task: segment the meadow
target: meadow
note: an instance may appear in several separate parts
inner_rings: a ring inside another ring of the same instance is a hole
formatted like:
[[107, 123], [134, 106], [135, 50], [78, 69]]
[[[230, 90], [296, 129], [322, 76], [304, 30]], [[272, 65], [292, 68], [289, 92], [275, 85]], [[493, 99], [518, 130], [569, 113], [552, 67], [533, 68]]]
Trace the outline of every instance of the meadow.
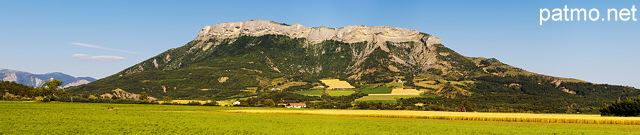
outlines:
[[355, 91], [351, 89], [346, 89], [348, 90], [326, 90], [326, 93], [331, 96], [345, 96], [353, 94]]
[[362, 93], [367, 94], [390, 94], [392, 92], [392, 88], [386, 87], [375, 87], [378, 85], [372, 84], [368, 84], [370, 85], [366, 85], [362, 86], [361, 91]]
[[[241, 110], [258, 110], [275, 112], [282, 111], [337, 111], [329, 110], [241, 107], [196, 106], [174, 105], [130, 104], [84, 103], [50, 103], [32, 102], [0, 101], [0, 134], [235, 134], [374, 134], [640, 134], [640, 125], [608, 124], [561, 123], [524, 122], [484, 121], [411, 118], [367, 117], [342, 115], [324, 115], [293, 113], [252, 113], [230, 112]], [[351, 110], [336, 110], [340, 111], [353, 111]], [[369, 110], [373, 113], [378, 110]], [[405, 111], [396, 111], [396, 113]]]
[[324, 90], [308, 90], [304, 91], [297, 91], [292, 93], [295, 93], [304, 95], [313, 96], [321, 96]]

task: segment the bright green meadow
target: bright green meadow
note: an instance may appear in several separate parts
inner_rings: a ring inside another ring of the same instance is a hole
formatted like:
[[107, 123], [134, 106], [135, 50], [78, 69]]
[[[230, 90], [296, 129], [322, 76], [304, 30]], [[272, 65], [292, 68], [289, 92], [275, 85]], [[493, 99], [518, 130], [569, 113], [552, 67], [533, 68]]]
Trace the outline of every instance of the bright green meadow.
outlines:
[[308, 90], [304, 91], [297, 91], [293, 93], [295, 93], [305, 95], [314, 96], [318, 96], [322, 95], [322, 94], [324, 90]]
[[[231, 107], [205, 106], [165, 105], [135, 104], [80, 103], [50, 103], [32, 102], [0, 101], [0, 134], [235, 134], [374, 134], [598, 134], [640, 134], [640, 125], [593, 124], [563, 123], [512, 122], [428, 119], [340, 116], [299, 114], [269, 114], [224, 112], [220, 110], [275, 109], [286, 109], [282, 108]], [[110, 110], [109, 106], [115, 108]]]

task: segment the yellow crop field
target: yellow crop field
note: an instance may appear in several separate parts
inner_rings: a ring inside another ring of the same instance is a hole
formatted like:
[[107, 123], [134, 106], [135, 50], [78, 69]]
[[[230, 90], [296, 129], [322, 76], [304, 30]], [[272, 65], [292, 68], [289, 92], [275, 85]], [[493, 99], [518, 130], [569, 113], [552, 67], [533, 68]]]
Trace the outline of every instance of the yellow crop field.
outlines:
[[391, 94], [394, 95], [419, 95], [423, 92], [421, 91], [419, 91], [415, 89], [406, 89], [400, 88], [396, 88], [394, 89], [393, 89]]
[[542, 114], [520, 113], [489, 113], [467, 112], [452, 112], [430, 111], [417, 111], [395, 110], [229, 110], [226, 112], [251, 113], [264, 113], [287, 114], [302, 114], [325, 115], [350, 116], [375, 117], [409, 118], [443, 119], [452, 120], [465, 120], [488, 121], [499, 121], [522, 122], [533, 122], [556, 123], [580, 123], [603, 124], [617, 124], [640, 125], [640, 117], [602, 117], [598, 115], [561, 114]]
[[349, 89], [356, 88], [347, 82], [339, 80], [340, 79], [323, 79], [325, 80], [320, 80], [323, 84], [330, 86], [326, 89]]
[[228, 101], [216, 101], [219, 106], [233, 106], [232, 102]]
[[436, 81], [420, 81], [420, 83], [429, 84], [433, 85], [436, 84]]
[[[199, 103], [204, 104], [208, 102], [209, 101], [194, 100], [172, 100], [171, 102], [173, 103], [186, 104], [190, 102], [201, 102]], [[165, 102], [163, 101], [159, 101], [157, 102], [161, 104]]]

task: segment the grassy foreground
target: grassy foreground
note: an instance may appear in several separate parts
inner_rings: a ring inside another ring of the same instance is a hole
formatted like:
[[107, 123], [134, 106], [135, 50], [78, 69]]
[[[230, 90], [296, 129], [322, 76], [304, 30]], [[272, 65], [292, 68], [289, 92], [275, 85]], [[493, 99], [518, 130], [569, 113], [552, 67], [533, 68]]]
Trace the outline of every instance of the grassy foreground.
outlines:
[[[449, 120], [437, 119], [368, 117], [296, 114], [244, 113], [227, 112], [222, 110], [288, 110], [279, 108], [252, 108], [230, 107], [192, 106], [163, 105], [115, 104], [93, 103], [49, 103], [27, 102], [11, 102], [1, 101], [0, 106], [0, 134], [640, 134], [640, 125], [598, 124], [561, 123], [519, 122], [485, 121]], [[113, 110], [106, 109], [113, 106]]]

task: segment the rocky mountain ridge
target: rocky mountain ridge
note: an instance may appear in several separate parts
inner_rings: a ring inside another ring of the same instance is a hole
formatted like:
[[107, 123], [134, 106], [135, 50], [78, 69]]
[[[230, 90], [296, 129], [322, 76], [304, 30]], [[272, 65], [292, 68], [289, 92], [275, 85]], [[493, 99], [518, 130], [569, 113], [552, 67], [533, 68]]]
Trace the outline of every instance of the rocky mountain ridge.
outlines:
[[90, 77], [74, 77], [63, 73], [57, 72], [42, 74], [35, 74], [27, 72], [8, 69], [0, 69], [0, 77], [2, 81], [8, 81], [15, 82], [34, 87], [39, 87], [51, 78], [63, 81], [64, 84], [60, 88], [65, 88], [87, 84], [91, 82], [97, 80]]
[[202, 40], [211, 38], [222, 39], [234, 38], [247, 35], [251, 36], [274, 35], [284, 35], [293, 38], [305, 38], [312, 43], [319, 43], [328, 40], [333, 40], [346, 43], [369, 42], [377, 43], [380, 47], [384, 48], [383, 43], [388, 41], [395, 42], [406, 42], [411, 41], [420, 42], [420, 40], [427, 40], [427, 45], [440, 44], [441, 40], [439, 38], [430, 35], [426, 37], [416, 30], [385, 26], [368, 26], [362, 25], [348, 26], [340, 28], [334, 28], [320, 27], [312, 28], [297, 24], [289, 25], [263, 20], [251, 20], [244, 22], [238, 22], [222, 23], [205, 27], [199, 31], [196, 40]]

